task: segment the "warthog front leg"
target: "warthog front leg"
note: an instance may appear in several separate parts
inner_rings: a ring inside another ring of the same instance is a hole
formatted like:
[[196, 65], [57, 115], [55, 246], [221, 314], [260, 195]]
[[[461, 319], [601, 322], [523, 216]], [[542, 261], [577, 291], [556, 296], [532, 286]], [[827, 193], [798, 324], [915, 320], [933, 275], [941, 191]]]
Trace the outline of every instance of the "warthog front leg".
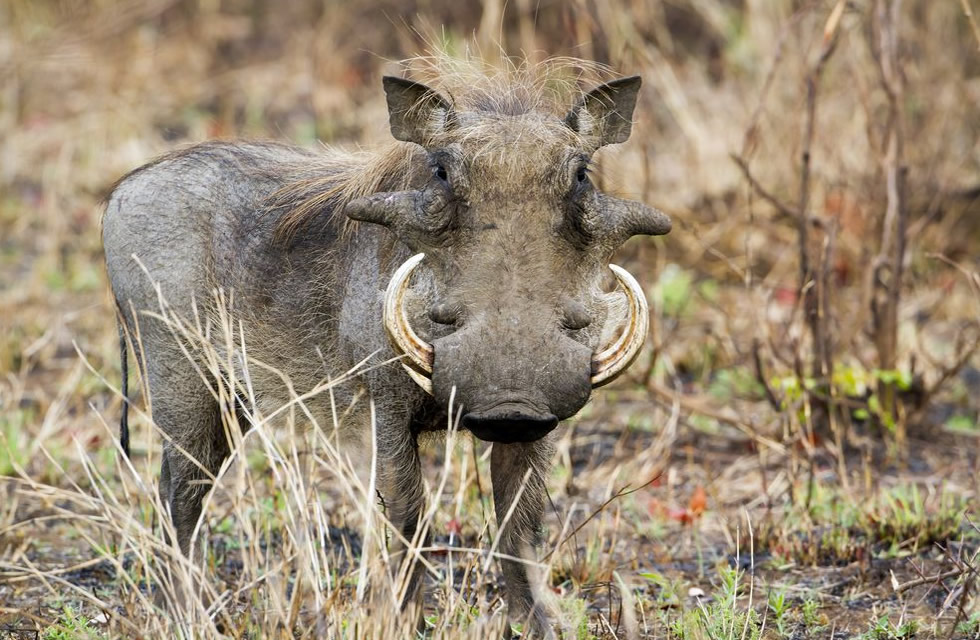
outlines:
[[[537, 550], [542, 538], [542, 518], [546, 494], [546, 473], [555, 448], [550, 436], [533, 443], [502, 444], [497, 442], [492, 445], [491, 468], [496, 517], [499, 528], [498, 551], [502, 554], [532, 562], [537, 560]], [[520, 560], [501, 559], [510, 618], [514, 622], [523, 622], [536, 635], [552, 637], [551, 620], [547, 606], [538, 595], [544, 579], [534, 567]]]
[[[384, 503], [386, 516], [394, 527], [390, 537], [389, 552], [392, 559], [392, 571], [396, 577], [404, 570], [409, 570], [408, 581], [403, 593], [402, 610], [408, 610], [415, 605], [421, 620], [422, 588], [424, 573], [422, 563], [408, 552], [406, 543], [412, 543], [418, 528], [419, 518], [424, 506], [424, 493], [421, 467], [416, 440], [407, 425], [400, 421], [387, 430], [379, 420], [377, 472], [378, 488]], [[416, 541], [417, 546], [425, 546], [426, 539]]]

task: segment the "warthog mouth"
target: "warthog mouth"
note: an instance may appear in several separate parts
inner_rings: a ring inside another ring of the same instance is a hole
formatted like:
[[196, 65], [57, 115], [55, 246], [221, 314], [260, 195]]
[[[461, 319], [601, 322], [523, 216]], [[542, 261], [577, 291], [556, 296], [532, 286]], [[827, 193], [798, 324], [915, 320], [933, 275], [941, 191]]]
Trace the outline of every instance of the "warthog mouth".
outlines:
[[[409, 323], [404, 303], [410, 277], [424, 257], [424, 252], [411, 257], [395, 271], [385, 292], [383, 310], [383, 320], [386, 333], [396, 354], [404, 357], [402, 365], [415, 382], [431, 395], [434, 352], [432, 345], [419, 337]], [[638, 354], [648, 330], [649, 314], [645, 294], [633, 276], [623, 268], [610, 263], [610, 268], [627, 297], [629, 312], [624, 330], [611, 344], [593, 354], [590, 381], [593, 388], [602, 386], [612, 381], [628, 368]]]
[[490, 409], [466, 413], [462, 418], [462, 426], [481, 440], [506, 444], [521, 442], [532, 442], [540, 439], [553, 430], [559, 422], [556, 416], [548, 412], [537, 411], [523, 403], [509, 402], [496, 405]]

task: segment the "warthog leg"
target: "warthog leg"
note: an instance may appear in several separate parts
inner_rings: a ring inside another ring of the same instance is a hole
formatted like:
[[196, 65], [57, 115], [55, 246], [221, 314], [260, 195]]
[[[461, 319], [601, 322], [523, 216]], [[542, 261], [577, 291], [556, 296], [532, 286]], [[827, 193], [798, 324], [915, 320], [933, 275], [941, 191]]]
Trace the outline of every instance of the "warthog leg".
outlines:
[[[498, 550], [502, 554], [533, 562], [537, 560], [536, 553], [542, 539], [542, 518], [546, 494], [546, 474], [554, 451], [553, 434], [535, 442], [509, 444], [493, 443], [491, 455], [491, 469], [496, 517], [500, 528]], [[552, 637], [551, 620], [546, 603], [540, 598], [538, 589], [542, 588], [540, 572], [526, 562], [508, 559], [501, 559], [510, 618], [514, 622], [524, 623], [537, 636]], [[517, 505], [510, 510], [516, 496]]]
[[[409, 572], [401, 601], [403, 611], [415, 606], [421, 620], [422, 610], [422, 584], [424, 575], [423, 566], [416, 557], [408, 554], [405, 542], [412, 543], [418, 528], [419, 518], [424, 506], [423, 479], [416, 438], [407, 427], [404, 417], [394, 420], [383, 420], [379, 418], [377, 474], [379, 491], [384, 502], [386, 516], [393, 526], [394, 530], [389, 537], [389, 551], [393, 561], [391, 569], [396, 577], [406, 568]], [[416, 546], [426, 546], [427, 539], [415, 541]], [[388, 430], [385, 426], [394, 427]]]
[[[229, 447], [218, 406], [197, 373], [188, 366], [188, 371], [175, 371], [174, 365], [155, 370], [151, 363], [147, 376], [152, 402], [153, 419], [157, 426], [168, 438], [164, 443], [161, 465], [160, 494], [164, 507], [169, 510], [179, 549], [186, 556], [190, 557], [194, 531], [201, 514], [203, 500], [229, 451]], [[186, 590], [193, 585], [174, 584], [174, 596], [179, 606], [187, 596]], [[193, 554], [195, 561], [203, 558], [204, 551], [198, 542]], [[167, 600], [162, 592], [157, 592], [157, 604], [162, 604]]]

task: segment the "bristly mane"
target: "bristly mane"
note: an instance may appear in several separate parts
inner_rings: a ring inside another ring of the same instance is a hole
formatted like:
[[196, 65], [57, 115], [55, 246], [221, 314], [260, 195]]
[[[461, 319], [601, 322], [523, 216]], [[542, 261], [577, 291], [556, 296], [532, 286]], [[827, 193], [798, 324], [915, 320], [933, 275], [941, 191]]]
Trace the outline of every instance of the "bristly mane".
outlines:
[[[609, 69], [596, 63], [570, 58], [554, 58], [536, 64], [523, 60], [506, 59], [501, 67], [492, 66], [472, 56], [454, 57], [441, 52], [412, 58], [400, 62], [403, 74], [426, 84], [447, 97], [456, 110], [506, 116], [518, 116], [537, 113], [562, 117], [586, 89], [612, 76]], [[376, 152], [349, 153], [333, 149], [297, 171], [297, 178], [272, 196], [267, 204], [269, 209], [283, 211], [276, 228], [275, 239], [280, 246], [289, 247], [317, 220], [327, 216], [334, 222], [349, 202], [359, 197], [380, 191], [406, 189], [423, 156], [419, 146], [399, 141]], [[341, 217], [344, 233], [353, 233], [357, 225]]]
[[549, 59], [536, 63], [520, 58], [505, 58], [500, 66], [494, 66], [472, 55], [457, 57], [438, 51], [431, 55], [410, 58], [401, 62], [403, 74], [428, 85], [450, 98], [458, 110], [510, 115], [521, 115], [534, 112], [563, 116], [584, 91], [615, 75], [606, 66], [593, 62], [567, 57]]
[[316, 158], [306, 166], [296, 168], [295, 179], [270, 197], [266, 204], [267, 210], [283, 212], [276, 225], [275, 242], [282, 247], [289, 247], [317, 220], [326, 216], [331, 223], [339, 216], [344, 233], [352, 233], [357, 225], [340, 215], [348, 203], [359, 197], [380, 191], [406, 189], [412, 175], [411, 166], [413, 157], [419, 156], [418, 150], [407, 144], [396, 143], [376, 152], [349, 152], [330, 150]]

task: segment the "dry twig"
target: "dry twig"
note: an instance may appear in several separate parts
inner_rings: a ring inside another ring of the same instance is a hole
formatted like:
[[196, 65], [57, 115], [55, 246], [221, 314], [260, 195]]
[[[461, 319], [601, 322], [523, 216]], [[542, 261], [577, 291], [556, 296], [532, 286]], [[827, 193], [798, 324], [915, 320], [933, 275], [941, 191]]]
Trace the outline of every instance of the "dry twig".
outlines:
[[627, 484], [622, 487], [600, 505], [574, 529], [570, 532], [544, 557], [542, 561], [547, 561], [553, 553], [571, 539], [587, 524], [606, 509], [611, 503], [620, 498], [631, 494], [641, 490], [654, 483], [662, 476], [663, 472], [659, 470], [646, 482], [636, 487], [632, 487]]
[[980, 53], [980, 28], [975, 19], [970, 5], [969, 0], [960, 0], [964, 15], [967, 19], [977, 43], [977, 49]]
[[730, 156], [739, 167], [751, 187], [755, 192], [784, 216], [794, 219], [801, 217], [801, 213], [783, 202], [770, 192], [755, 178], [750, 169], [747, 160], [740, 155], [730, 154]]
[[[872, 314], [879, 369], [894, 370], [897, 363], [898, 329], [898, 313], [906, 248], [907, 213], [905, 192], [907, 169], [904, 164], [904, 90], [898, 43], [898, 22], [901, 9], [901, 0], [876, 0], [873, 11], [872, 54], [878, 69], [881, 86], [887, 95], [888, 105], [885, 154], [882, 159], [886, 182], [886, 207], [881, 227], [881, 239], [872, 286]], [[905, 421], [900, 419], [896, 384], [882, 381], [878, 384], [882, 409], [895, 426], [897, 444], [900, 451], [904, 449], [905, 435]]]
[[894, 593], [900, 594], [913, 588], [924, 585], [938, 583], [949, 578], [958, 577], [969, 571], [969, 569], [957, 568], [929, 576], [925, 576], [900, 584], [893, 584]]

